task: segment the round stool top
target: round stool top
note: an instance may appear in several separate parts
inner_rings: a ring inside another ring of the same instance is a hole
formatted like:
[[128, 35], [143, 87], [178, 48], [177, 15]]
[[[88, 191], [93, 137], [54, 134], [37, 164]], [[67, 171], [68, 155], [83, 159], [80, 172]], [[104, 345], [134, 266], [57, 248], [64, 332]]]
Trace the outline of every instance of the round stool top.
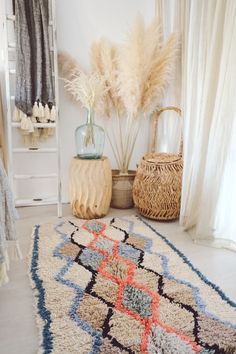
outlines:
[[94, 159], [83, 159], [77, 156], [74, 156], [73, 159], [76, 160], [88, 162], [89, 161], [93, 162], [92, 161], [98, 162], [96, 161], [103, 161], [109, 158], [105, 156], [100, 157], [102, 158]]
[[143, 158], [143, 160], [149, 163], [162, 163], [164, 164], [171, 163], [169, 164], [182, 160], [182, 156], [181, 155], [165, 153], [148, 153], [150, 154], [146, 154]]

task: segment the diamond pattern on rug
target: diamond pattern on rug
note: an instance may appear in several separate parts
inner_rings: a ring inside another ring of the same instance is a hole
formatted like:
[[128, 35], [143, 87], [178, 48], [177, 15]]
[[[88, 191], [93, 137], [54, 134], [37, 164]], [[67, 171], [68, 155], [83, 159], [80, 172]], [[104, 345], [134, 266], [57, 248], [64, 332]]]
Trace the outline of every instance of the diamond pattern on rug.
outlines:
[[172, 279], [163, 278], [163, 290], [164, 294], [165, 294], [176, 302], [182, 302], [184, 299], [184, 304], [187, 305], [191, 306], [192, 308], [196, 310], [197, 309], [197, 305], [194, 297], [192, 289], [188, 286], [184, 284], [180, 284], [180, 283]]
[[129, 236], [126, 242], [131, 245], [136, 247], [137, 249], [144, 250], [146, 245], [147, 245], [147, 241], [143, 238], [139, 236], [135, 236], [134, 234], [129, 234]]
[[161, 258], [154, 254], [150, 253], [145, 253], [141, 264], [145, 267], [145, 269], [154, 271], [154, 272], [162, 274], [163, 272], [163, 263]]
[[[83, 266], [80, 265], [76, 263], [73, 263], [66, 273], [64, 277], [64, 279], [69, 281], [72, 282], [76, 282], [82, 289], [86, 289], [87, 285], [88, 285], [92, 278], [92, 273]], [[79, 273], [79, 278], [78, 276]]]
[[66, 243], [65, 243], [60, 250], [60, 251], [63, 256], [67, 256], [73, 258], [71, 259], [75, 259], [78, 254], [80, 250], [80, 248], [76, 245], [70, 242]]
[[216, 345], [221, 348], [225, 348], [227, 354], [236, 352], [236, 333], [235, 329], [226, 327], [224, 324], [214, 319], [210, 318], [204, 314], [199, 314], [199, 336], [203, 343], [207, 343], [212, 346]]
[[109, 279], [104, 278], [102, 275], [98, 274], [97, 278], [96, 276], [96, 281], [92, 289], [99, 297], [108, 302], [114, 305], [116, 303], [118, 294], [118, 289], [119, 287], [117, 283]]
[[195, 326], [194, 315], [180, 304], [172, 302], [165, 298], [161, 296], [159, 300], [158, 313], [158, 317], [159, 321], [172, 328], [176, 328], [176, 331], [180, 330], [185, 336], [187, 336], [193, 340], [194, 340], [194, 330]]
[[158, 280], [161, 278], [156, 274], [154, 274], [154, 273], [141, 268], [136, 268], [134, 272], [133, 281], [134, 281], [139, 284], [150, 290], [155, 291], [157, 291], [158, 287]]
[[158, 326], [153, 326], [151, 330], [151, 332], [148, 339], [148, 353], [153, 353], [157, 354], [161, 353], [182, 354], [195, 354], [196, 352], [190, 344], [184, 341], [178, 336], [174, 333], [171, 333], [166, 331], [162, 328]]
[[144, 291], [135, 287], [131, 285], [127, 285], [126, 287], [125, 285], [124, 291], [122, 305], [128, 309], [137, 313], [142, 317], [144, 318], [146, 317], [150, 317], [152, 314], [151, 303], [152, 305], [152, 297]]
[[94, 235], [87, 231], [87, 230], [80, 228], [79, 230], [74, 232], [73, 235], [73, 239], [78, 245], [87, 246], [94, 240]]
[[[44, 341], [42, 345], [45, 353], [67, 352], [85, 354], [190, 354], [194, 353], [207, 354], [229, 354], [236, 353], [236, 307], [199, 273], [193, 267], [179, 251], [161, 236], [134, 219], [128, 220], [112, 219], [105, 222], [96, 220], [86, 221], [66, 222], [64, 230], [63, 223], [56, 228], [56, 234], [45, 241], [45, 237], [39, 238], [36, 233], [34, 247], [39, 243], [39, 256], [34, 249], [32, 261], [36, 268], [32, 271], [37, 291], [39, 312], [43, 326], [42, 333]], [[35, 277], [35, 269], [42, 278]], [[191, 283], [188, 279], [194, 279], [195, 283]], [[70, 230], [69, 235], [64, 232]], [[152, 237], [156, 238], [154, 243]]]
[[122, 280], [128, 279], [126, 278], [128, 277], [129, 265], [125, 261], [115, 257], [113, 258], [111, 258], [104, 264], [102, 269], [104, 273], [108, 273], [108, 275], [114, 276], [119, 279]]
[[137, 264], [139, 260], [139, 258], [141, 254], [141, 252], [130, 245], [124, 244], [125, 243], [120, 243], [118, 248], [118, 252], [119, 256], [120, 256], [129, 260], [132, 262]]
[[101, 223], [95, 220], [89, 220], [91, 221], [87, 221], [83, 226], [83, 228], [95, 234], [99, 234], [104, 229], [104, 225]]
[[86, 294], [81, 301], [77, 310], [77, 313], [83, 321], [85, 321], [90, 324], [93, 328], [95, 330], [101, 330], [105, 320], [108, 312], [108, 308], [106, 304], [97, 298], [90, 295]]
[[87, 248], [87, 249], [82, 250], [82, 251], [79, 257], [80, 262], [85, 266], [89, 266], [90, 267], [94, 270], [96, 270], [101, 262], [105, 257], [104, 255], [95, 250]]
[[99, 250], [106, 252], [110, 254], [112, 253], [114, 245], [114, 242], [108, 239], [103, 237], [104, 236], [99, 235], [95, 242], [93, 243], [93, 247], [94, 247]]
[[109, 322], [110, 328], [109, 335], [117, 341], [123, 346], [128, 349], [133, 351], [135, 353], [140, 353], [140, 349], [142, 341], [142, 337], [144, 333], [145, 327], [144, 325], [140, 324], [141, 323], [127, 314], [116, 310], [111, 318]]

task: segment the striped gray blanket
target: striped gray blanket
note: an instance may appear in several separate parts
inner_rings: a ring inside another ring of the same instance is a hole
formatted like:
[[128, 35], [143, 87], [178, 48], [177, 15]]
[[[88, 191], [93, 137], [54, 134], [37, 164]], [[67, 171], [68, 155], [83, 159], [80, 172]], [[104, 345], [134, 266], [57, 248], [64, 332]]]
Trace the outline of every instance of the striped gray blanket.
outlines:
[[49, 34], [49, 0], [14, 0], [15, 16], [16, 52], [16, 80], [14, 121], [21, 121], [21, 128], [26, 135], [34, 132], [33, 123], [37, 122], [44, 123], [55, 121], [55, 98], [53, 81]]

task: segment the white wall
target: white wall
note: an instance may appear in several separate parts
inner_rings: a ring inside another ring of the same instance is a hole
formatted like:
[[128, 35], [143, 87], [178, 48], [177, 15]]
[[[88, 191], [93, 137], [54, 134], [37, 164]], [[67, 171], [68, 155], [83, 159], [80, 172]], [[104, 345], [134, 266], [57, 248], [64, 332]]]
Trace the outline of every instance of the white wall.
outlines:
[[[155, 0], [56, 0], [58, 49], [67, 51], [78, 60], [81, 66], [87, 71], [89, 67], [89, 51], [92, 41], [104, 36], [112, 41], [120, 43], [124, 38], [125, 34], [137, 14], [141, 13], [147, 22], [151, 20], [155, 13]], [[75, 154], [74, 132], [77, 126], [84, 123], [86, 119], [85, 111], [70, 99], [63, 88], [63, 83], [60, 81], [59, 104], [61, 124], [61, 152], [62, 174], [62, 190], [63, 202], [68, 202], [68, 176], [70, 160]], [[41, 157], [30, 154], [15, 154], [13, 162], [14, 170], [14, 174], [32, 174], [53, 173], [56, 169], [56, 161], [52, 154], [48, 155], [43, 154]], [[17, 197], [21, 199], [35, 197], [55, 195], [57, 188], [54, 180], [31, 181], [27, 180], [15, 183], [15, 190]], [[149, 123], [146, 121], [142, 128], [137, 141], [130, 168], [135, 168], [141, 157], [147, 151]], [[23, 147], [21, 134], [18, 129], [13, 129], [13, 139], [15, 147]], [[113, 155], [108, 142], [106, 140], [104, 155], [108, 156], [111, 162], [112, 167], [116, 168]], [[51, 138], [42, 145], [48, 147], [55, 146], [55, 138]], [[11, 95], [14, 95], [14, 83], [11, 90]], [[1, 61], [0, 58], [0, 70], [2, 75]], [[100, 120], [97, 124], [103, 124]], [[10, 0], [6, 0], [10, 4]]]
[[[104, 36], [112, 41], [121, 42], [135, 17], [139, 12], [143, 15], [146, 21], [150, 21], [153, 17], [155, 12], [155, 0], [62, 0], [57, 0], [57, 17], [58, 39], [58, 49], [67, 51], [78, 60], [82, 68], [88, 69], [89, 65], [89, 51], [92, 41]], [[61, 136], [62, 166], [63, 192], [63, 201], [67, 201], [68, 177], [68, 172], [70, 160], [75, 153], [74, 135], [74, 131], [77, 126], [84, 123], [86, 119], [86, 112], [70, 99], [65, 92], [62, 82], [60, 82], [60, 102]], [[148, 122], [145, 122], [139, 136], [131, 163], [131, 168], [135, 168], [142, 155], [147, 151], [148, 141], [148, 133], [149, 127]], [[106, 140], [104, 155], [108, 156], [114, 169], [116, 167], [114, 159], [108, 142]], [[101, 124], [102, 120], [97, 123]]]

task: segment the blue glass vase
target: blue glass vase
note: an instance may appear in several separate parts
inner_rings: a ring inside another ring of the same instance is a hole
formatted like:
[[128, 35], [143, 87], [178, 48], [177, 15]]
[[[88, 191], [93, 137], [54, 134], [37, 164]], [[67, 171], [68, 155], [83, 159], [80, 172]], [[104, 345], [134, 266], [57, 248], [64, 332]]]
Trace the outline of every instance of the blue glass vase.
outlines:
[[76, 152], [78, 157], [82, 159], [98, 159], [102, 157], [104, 148], [105, 134], [103, 128], [99, 126], [94, 123], [94, 112], [91, 108], [87, 112], [87, 123], [78, 127], [75, 132]]

